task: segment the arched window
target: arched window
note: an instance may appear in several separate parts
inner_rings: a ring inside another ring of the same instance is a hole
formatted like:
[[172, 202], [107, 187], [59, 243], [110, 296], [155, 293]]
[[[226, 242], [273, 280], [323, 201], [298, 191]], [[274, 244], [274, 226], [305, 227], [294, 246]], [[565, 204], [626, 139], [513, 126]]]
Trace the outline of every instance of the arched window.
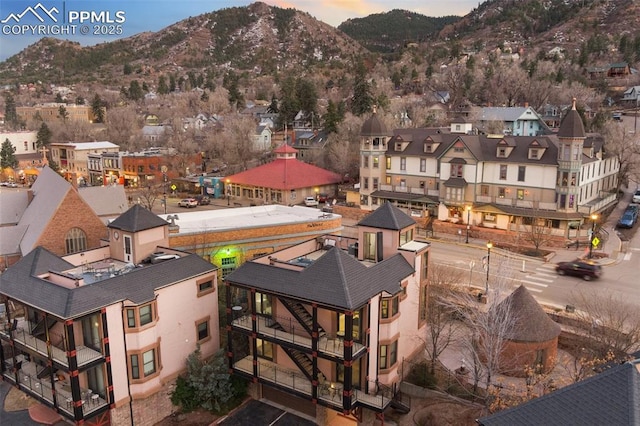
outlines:
[[78, 252], [86, 250], [87, 246], [87, 240], [85, 232], [79, 228], [73, 228], [68, 231], [65, 239], [66, 253], [67, 254]]

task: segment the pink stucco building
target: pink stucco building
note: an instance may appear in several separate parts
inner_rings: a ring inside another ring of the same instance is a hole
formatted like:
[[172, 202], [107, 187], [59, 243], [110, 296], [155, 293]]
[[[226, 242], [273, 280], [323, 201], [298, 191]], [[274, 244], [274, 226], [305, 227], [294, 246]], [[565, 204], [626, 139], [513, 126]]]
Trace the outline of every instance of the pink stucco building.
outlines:
[[229, 368], [236, 374], [252, 381], [252, 395], [269, 399], [313, 416], [320, 425], [330, 423], [340, 414], [341, 420], [369, 424], [384, 418], [384, 411], [390, 404], [405, 409], [397, 398], [397, 386], [401, 380], [401, 360], [414, 357], [422, 350], [426, 325], [426, 299], [429, 244], [413, 240], [416, 222], [388, 202], [359, 222], [357, 240], [331, 235], [316, 238], [245, 263], [226, 277]]
[[170, 392], [175, 379], [186, 368], [185, 359], [200, 345], [203, 356], [212, 355], [219, 347], [217, 304], [217, 268], [198, 256], [169, 248], [169, 223], [136, 204], [108, 225], [108, 238], [102, 247], [61, 257], [39, 246], [0, 275], [0, 369], [2, 378], [77, 424], [123, 424], [152, 425], [171, 413]]

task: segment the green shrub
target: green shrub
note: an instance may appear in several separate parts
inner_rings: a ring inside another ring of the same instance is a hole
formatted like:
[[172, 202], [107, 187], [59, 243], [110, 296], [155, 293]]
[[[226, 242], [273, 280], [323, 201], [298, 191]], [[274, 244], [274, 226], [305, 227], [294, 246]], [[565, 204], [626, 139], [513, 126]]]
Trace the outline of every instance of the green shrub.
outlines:
[[421, 363], [414, 365], [411, 369], [406, 379], [409, 382], [418, 386], [432, 389], [436, 388], [437, 382], [437, 378], [429, 372], [429, 368], [426, 362], [421, 362]]

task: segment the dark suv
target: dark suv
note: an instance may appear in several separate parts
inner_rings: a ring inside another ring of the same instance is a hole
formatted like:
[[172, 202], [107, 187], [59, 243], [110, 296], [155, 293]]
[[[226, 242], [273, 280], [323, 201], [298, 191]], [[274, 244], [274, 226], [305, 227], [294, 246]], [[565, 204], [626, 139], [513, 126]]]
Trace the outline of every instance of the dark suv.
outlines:
[[580, 260], [579, 259], [569, 262], [561, 262], [556, 265], [556, 272], [560, 275], [570, 275], [580, 277], [587, 281], [601, 276], [602, 272], [601, 266], [595, 263], [585, 260]]
[[198, 201], [198, 205], [209, 205], [210, 203], [210, 199], [208, 196], [204, 195], [199, 195], [195, 197], [194, 198]]

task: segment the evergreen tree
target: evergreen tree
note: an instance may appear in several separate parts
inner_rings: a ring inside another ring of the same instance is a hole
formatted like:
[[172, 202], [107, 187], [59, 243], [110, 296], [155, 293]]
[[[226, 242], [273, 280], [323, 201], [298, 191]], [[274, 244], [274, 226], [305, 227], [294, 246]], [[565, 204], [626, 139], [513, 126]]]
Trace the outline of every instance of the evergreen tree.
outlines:
[[371, 89], [366, 77], [366, 69], [364, 64], [361, 61], [356, 67], [353, 94], [351, 101], [351, 110], [354, 115], [360, 116], [371, 111], [373, 104], [373, 98], [371, 93]]
[[268, 113], [277, 114], [278, 112], [278, 100], [275, 94], [276, 93], [272, 94], [271, 102], [267, 110]]
[[63, 105], [61, 105], [58, 110], [58, 117], [65, 121], [69, 118], [69, 114], [65, 106]]
[[16, 104], [14, 99], [10, 92], [5, 95], [5, 122], [9, 127], [14, 129], [18, 127], [19, 121], [16, 110]]
[[18, 166], [18, 161], [15, 155], [16, 148], [12, 146], [12, 145], [8, 138], [2, 143], [0, 150], [0, 169], [10, 168], [14, 168]]
[[94, 123], [104, 123], [105, 118], [104, 103], [99, 95], [96, 93], [92, 101], [91, 105], [92, 113], [94, 117]]
[[123, 67], [123, 73], [124, 75], [128, 75], [132, 73], [133, 70], [131, 64], [129, 63], [125, 63]]
[[171, 74], [169, 78], [169, 91], [171, 92], [175, 92], [176, 90], [176, 80], [175, 75]]
[[75, 101], [75, 104], [78, 105], [84, 105], [85, 103], [85, 99], [83, 97], [79, 96], [78, 96]]
[[228, 92], [228, 96], [229, 104], [233, 106], [236, 110], [244, 106], [244, 100], [243, 96], [238, 87], [239, 78], [232, 70], [224, 76], [223, 81], [223, 86]]
[[129, 87], [128, 94], [128, 98], [135, 101], [142, 99], [143, 95], [143, 92], [141, 87], [138, 81], [136, 80], [132, 80]]
[[37, 147], [40, 148], [47, 146], [50, 143], [52, 135], [52, 131], [48, 128], [47, 124], [43, 122], [40, 127], [37, 133], [36, 142]]
[[280, 89], [280, 97], [277, 122], [279, 127], [282, 128], [291, 123], [300, 109], [297, 96], [295, 95], [296, 91], [296, 84], [295, 79], [291, 76], [289, 76], [281, 82]]
[[335, 133], [338, 129], [338, 125], [342, 122], [344, 118], [345, 112], [344, 102], [340, 101], [337, 105], [331, 99], [329, 101], [326, 112], [323, 118], [324, 124], [324, 130], [330, 133]]
[[161, 75], [158, 80], [158, 93], [163, 95], [169, 93], [169, 87], [167, 86], [166, 77], [163, 75]]
[[297, 98], [300, 109], [303, 113], [307, 121], [313, 121], [317, 111], [317, 102], [318, 98], [316, 89], [311, 81], [298, 78], [296, 81], [296, 89], [295, 94]]
[[61, 94], [58, 92], [55, 97], [55, 102], [58, 103], [64, 103], [64, 100]]

